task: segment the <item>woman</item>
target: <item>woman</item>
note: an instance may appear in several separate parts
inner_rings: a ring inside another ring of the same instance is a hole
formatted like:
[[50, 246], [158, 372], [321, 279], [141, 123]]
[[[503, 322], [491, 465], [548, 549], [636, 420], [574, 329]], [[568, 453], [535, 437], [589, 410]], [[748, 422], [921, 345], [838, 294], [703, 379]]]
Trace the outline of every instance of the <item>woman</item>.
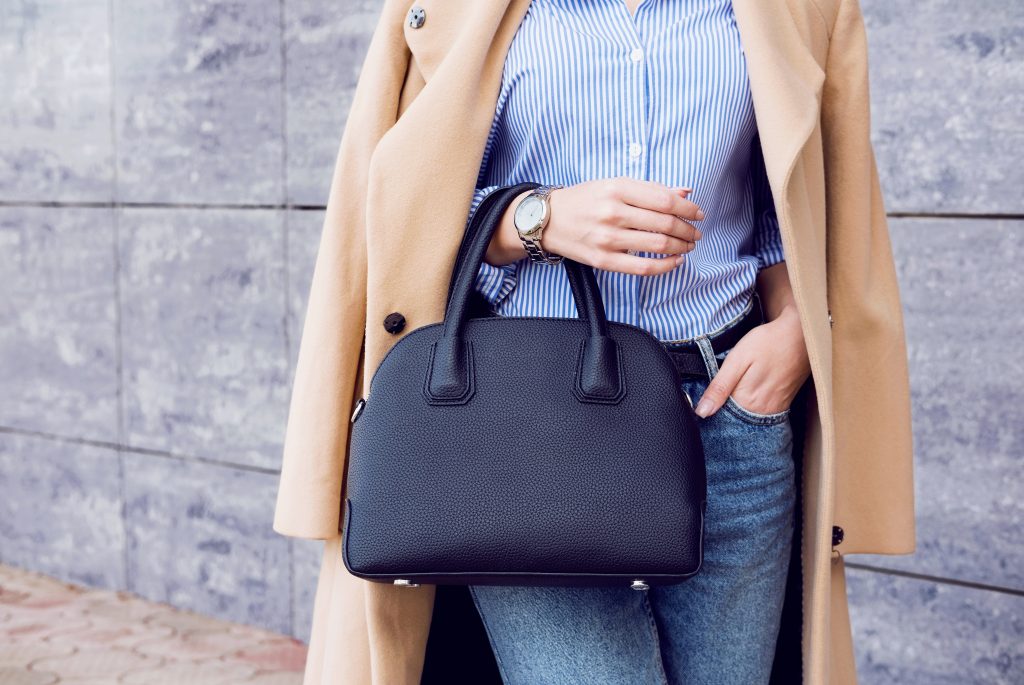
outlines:
[[[474, 208], [492, 189], [524, 180], [562, 185], [538, 196], [549, 203], [549, 218], [537, 241], [522, 237], [516, 215], [522, 196], [509, 207], [479, 275], [478, 287], [499, 315], [576, 316], [565, 272], [548, 264], [544, 255], [562, 255], [594, 266], [609, 318], [647, 329], [671, 349], [702, 354], [707, 372], [684, 380], [684, 390], [694, 399], [707, 459], [708, 501], [702, 570], [693, 580], [638, 593], [628, 587], [596, 588], [473, 586], [473, 598], [486, 626], [504, 681], [510, 685], [553, 683], [767, 683], [772, 669], [790, 558], [796, 492], [790, 403], [811, 372], [785, 265], [782, 242], [763, 163], [740, 38], [730, 0], [533, 0], [509, 48], [481, 175], [487, 185], [475, 192]], [[760, 293], [768, 323], [761, 323]], [[670, 185], [694, 185], [675, 192]]]
[[[750, 91], [746, 109], [736, 70], [728, 92], [735, 121], [756, 121], [756, 129], [717, 127], [713, 153], [692, 155], [693, 137], [662, 144], [648, 137], [656, 130], [671, 138], [672, 108], [645, 108], [672, 90], [663, 84], [599, 111], [663, 112], [661, 127], [619, 131], [626, 143], [639, 142], [641, 166], [617, 175], [598, 164], [548, 169], [540, 182], [573, 181], [552, 193], [552, 221], [542, 248], [594, 264], [604, 279], [602, 295], [621, 305], [613, 319], [643, 321], [667, 343], [697, 338], [709, 377], [686, 379], [688, 393], [711, 403], [701, 426], [710, 437], [742, 430], [771, 484], [750, 500], [718, 494], [724, 508], [745, 504], [765, 516], [733, 517], [778, 540], [775, 552], [718, 547], [719, 570], [691, 580], [744, 589], [741, 602], [758, 604], [750, 619], [706, 617], [728, 631], [700, 648], [700, 659], [738, 654], [743, 663], [731, 677], [761, 678], [785, 661], [772, 654], [773, 631], [778, 631], [779, 655], [796, 646], [795, 670], [782, 674], [784, 682], [855, 682], [845, 596], [844, 553], [910, 553], [914, 540], [908, 383], [901, 312], [884, 210], [869, 138], [865, 34], [857, 0], [733, 0], [734, 27], [722, 17], [720, 37], [742, 47]], [[296, 368], [275, 526], [282, 534], [326, 540], [314, 615], [306, 683], [416, 683], [421, 677], [436, 588], [402, 588], [355, 579], [341, 566], [339, 530], [349, 413], [383, 356], [403, 334], [441, 319], [454, 257], [474, 201], [474, 180], [504, 185], [514, 174], [497, 162], [506, 146], [489, 144], [513, 42], [533, 3], [529, 1], [386, 0], [363, 67], [339, 152]], [[565, 651], [537, 641], [538, 623], [497, 625], [526, 605], [535, 619], [551, 598], [473, 586], [500, 657], [517, 644], [527, 646], [516, 664], [542, 664], [547, 678], [586, 679], [560, 670]], [[554, 270], [516, 257], [514, 225], [507, 225], [493, 244], [479, 284], [500, 311], [516, 311]], [[673, 7], [727, 7], [714, 2], [595, 0], [592, 9], [619, 13], [616, 26], [681, 31], [683, 25], [642, 23]], [[708, 607], [699, 592], [690, 597], [649, 596], [659, 636], [688, 640], [690, 627], [672, 619]], [[766, 318], [727, 350], [716, 349], [713, 335], [762, 307]], [[665, 644], [661, 663], [674, 673], [706, 673], [715, 664], [682, 664], [694, 651]], [[536, 8], [562, 9], [565, 22], [588, 8], [581, 2], [535, 0]], [[797, 527], [789, 584], [782, 598], [786, 532]], [[600, 664], [637, 664], [650, 639]], [[560, 616], [569, 621], [608, 605], [579, 601]], [[676, 168], [655, 156], [673, 148], [694, 166]], [[723, 250], [723, 239], [746, 235], [745, 249]], [[592, 121], [574, 132], [542, 129], [541, 134], [574, 135], [594, 130]], [[686, 83], [687, 74], [660, 65], [662, 75]], [[626, 65], [658, 72], [629, 51]], [[599, 20], [586, 30], [607, 35], [612, 24]], [[646, 284], [617, 297], [614, 284]], [[734, 435], [715, 455], [736, 454]], [[607, 154], [601, 144], [568, 149]], [[686, 280], [711, 272], [730, 275], [720, 279]], [[753, 272], [760, 308], [750, 299]], [[713, 177], [730, 191], [707, 185]], [[450, 623], [438, 614], [434, 627]]]

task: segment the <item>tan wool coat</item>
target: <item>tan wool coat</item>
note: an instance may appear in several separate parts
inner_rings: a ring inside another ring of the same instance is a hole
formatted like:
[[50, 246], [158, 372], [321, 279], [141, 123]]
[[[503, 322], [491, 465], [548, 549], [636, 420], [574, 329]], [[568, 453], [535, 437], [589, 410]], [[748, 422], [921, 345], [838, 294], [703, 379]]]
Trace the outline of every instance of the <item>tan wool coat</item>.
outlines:
[[[447, 288], [495, 110], [504, 56], [530, 0], [385, 0], [359, 78], [339, 150], [307, 306], [290, 405], [274, 528], [284, 535], [325, 540], [305, 684], [403, 685], [420, 682], [436, 587], [404, 588], [357, 579], [343, 568], [339, 535], [350, 413], [384, 354], [407, 332], [442, 319]], [[804, 683], [856, 683], [842, 559], [848, 553], [912, 553], [915, 544], [909, 380], [900, 300], [884, 207], [870, 138], [866, 37], [858, 0], [734, 0], [767, 172], [778, 215], [787, 266], [812, 368], [802, 445], [801, 520], [802, 619], [782, 628], [799, 632]], [[381, 322], [391, 312], [401, 312], [408, 323], [399, 333], [388, 333]], [[406, 17], [413, 4], [425, 9], [423, 26], [411, 28]], [[833, 548], [833, 526], [843, 528], [844, 540]]]

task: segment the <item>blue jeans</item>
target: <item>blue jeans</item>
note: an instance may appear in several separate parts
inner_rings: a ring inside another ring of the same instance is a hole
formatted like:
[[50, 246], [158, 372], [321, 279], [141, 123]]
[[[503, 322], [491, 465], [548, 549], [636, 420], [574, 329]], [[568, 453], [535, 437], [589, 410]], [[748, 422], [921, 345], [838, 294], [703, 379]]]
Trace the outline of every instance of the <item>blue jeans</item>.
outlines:
[[[769, 681], [779, 628], [794, 527], [795, 481], [790, 409], [767, 415], [749, 411], [731, 399], [707, 419], [698, 417], [707, 465], [708, 493], [702, 570], [685, 582], [638, 591], [627, 586], [593, 587], [471, 585], [469, 589], [486, 628], [504, 683], [508, 685], [635, 685], [658, 684], [713, 685], [755, 685]], [[706, 335], [696, 340], [711, 378], [730, 350], [715, 355]], [[709, 379], [690, 376], [681, 382], [695, 406]]]

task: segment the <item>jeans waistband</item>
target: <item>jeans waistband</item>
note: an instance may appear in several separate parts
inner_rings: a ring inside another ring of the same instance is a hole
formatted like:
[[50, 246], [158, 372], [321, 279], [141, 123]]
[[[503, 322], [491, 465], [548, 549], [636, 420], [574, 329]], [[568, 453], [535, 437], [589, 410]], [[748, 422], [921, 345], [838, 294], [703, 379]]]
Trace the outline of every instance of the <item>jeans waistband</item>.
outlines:
[[764, 318], [759, 297], [755, 290], [744, 310], [732, 320], [715, 330], [692, 339], [679, 341], [663, 341], [662, 345], [668, 351], [680, 375], [710, 378], [713, 374], [708, 365], [717, 367], [717, 363], [711, 358], [729, 349], [752, 328], [763, 323]]
[[696, 337], [683, 340], [662, 341], [662, 345], [669, 351], [697, 351], [699, 347], [697, 342], [698, 338], [707, 338], [715, 348], [719, 352], [732, 346], [722, 347], [722, 343], [732, 338], [737, 339], [750, 328], [765, 322], [759, 296], [754, 290], [744, 309], [731, 320], [714, 330]]

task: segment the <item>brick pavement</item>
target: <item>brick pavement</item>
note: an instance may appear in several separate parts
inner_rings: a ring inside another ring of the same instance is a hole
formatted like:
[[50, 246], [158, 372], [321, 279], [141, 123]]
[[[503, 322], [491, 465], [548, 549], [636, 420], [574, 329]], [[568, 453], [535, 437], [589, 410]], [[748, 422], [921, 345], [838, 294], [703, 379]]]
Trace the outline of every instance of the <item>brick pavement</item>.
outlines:
[[300, 685], [306, 647], [299, 641], [259, 629], [229, 623], [141, 599], [130, 594], [80, 588], [34, 573], [0, 564], [0, 685], [109, 685], [119, 683], [130, 685], [226, 685], [236, 683], [263, 685]]

